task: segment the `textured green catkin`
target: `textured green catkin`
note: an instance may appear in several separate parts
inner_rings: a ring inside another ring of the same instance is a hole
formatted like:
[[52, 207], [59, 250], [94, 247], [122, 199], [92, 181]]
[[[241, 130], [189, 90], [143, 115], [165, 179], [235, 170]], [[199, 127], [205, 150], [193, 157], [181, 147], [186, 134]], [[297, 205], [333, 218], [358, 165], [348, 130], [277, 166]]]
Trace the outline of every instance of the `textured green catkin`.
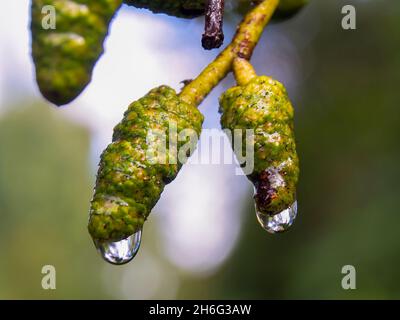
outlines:
[[[254, 129], [254, 171], [247, 176], [254, 184], [256, 191], [255, 199], [258, 212], [265, 215], [275, 215], [292, 205], [296, 198], [296, 188], [299, 172], [299, 165], [295, 143], [293, 119], [293, 109], [284, 86], [276, 80], [266, 76], [254, 76], [246, 83], [227, 90], [220, 98], [221, 125], [224, 129], [237, 130]], [[246, 155], [246, 144], [243, 138], [242, 150], [242, 155]], [[245, 132], [241, 135], [245, 138]]]
[[[175, 152], [185, 145], [190, 147], [186, 153], [187, 155], [194, 150], [196, 140], [189, 137], [176, 140], [169, 138], [170, 134], [176, 130], [177, 135], [188, 129], [198, 137], [200, 135], [203, 117], [196, 106], [188, 104], [182, 101], [173, 89], [166, 86], [162, 86], [150, 91], [147, 95], [131, 104], [125, 113], [123, 119], [114, 129], [113, 141], [102, 154], [96, 184], [94, 196], [91, 205], [88, 230], [94, 239], [116, 241], [126, 238], [142, 228], [144, 222], [152, 209], [157, 202], [165, 186], [175, 178], [182, 165]], [[167, 143], [165, 152], [154, 153], [148, 158], [148, 152], [155, 149], [149, 141], [147, 136], [151, 133], [165, 133]], [[154, 161], [154, 157], [161, 160], [164, 155], [166, 161]]]
[[[90, 81], [93, 67], [103, 52], [103, 41], [107, 35], [110, 22], [115, 13], [121, 5], [122, 0], [32, 0], [31, 11], [32, 54], [36, 69], [36, 77], [39, 88], [45, 98], [57, 105], [62, 105], [68, 103], [78, 96]], [[42, 8], [49, 5], [55, 9], [56, 24], [55, 29], [44, 29], [42, 23], [49, 11], [42, 12]]]

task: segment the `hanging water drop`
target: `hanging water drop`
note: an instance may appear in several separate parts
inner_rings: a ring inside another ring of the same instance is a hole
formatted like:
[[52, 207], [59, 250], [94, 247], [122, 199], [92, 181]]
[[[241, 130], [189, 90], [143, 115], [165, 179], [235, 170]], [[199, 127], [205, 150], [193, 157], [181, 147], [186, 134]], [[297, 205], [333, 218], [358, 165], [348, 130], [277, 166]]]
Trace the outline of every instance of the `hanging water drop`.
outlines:
[[283, 232], [290, 228], [294, 221], [296, 217], [297, 213], [297, 200], [291, 206], [277, 214], [272, 216], [263, 214], [256, 210], [257, 214], [257, 219], [261, 226], [268, 232], [274, 234]]
[[95, 245], [98, 251], [105, 261], [110, 262], [108, 263], [119, 265], [127, 263], [133, 259], [138, 251], [141, 243], [142, 230], [140, 230], [135, 233], [127, 238], [119, 241], [114, 242], [101, 240], [94, 240]]

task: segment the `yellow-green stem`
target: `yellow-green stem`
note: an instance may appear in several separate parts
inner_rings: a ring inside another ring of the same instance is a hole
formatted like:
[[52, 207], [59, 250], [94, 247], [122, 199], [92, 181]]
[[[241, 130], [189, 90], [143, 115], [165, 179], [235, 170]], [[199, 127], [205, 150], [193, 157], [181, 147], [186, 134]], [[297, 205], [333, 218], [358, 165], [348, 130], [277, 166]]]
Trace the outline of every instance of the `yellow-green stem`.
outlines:
[[190, 104], [199, 105], [203, 100], [220, 81], [231, 71], [233, 60], [237, 57], [243, 58], [249, 60], [255, 47], [256, 46], [265, 27], [270, 20], [278, 5], [281, 0], [263, 0], [247, 14], [239, 26], [237, 31], [231, 43], [218, 55], [216, 59], [205, 68], [198, 77], [185, 86], [180, 94], [181, 99]]
[[251, 80], [257, 76], [257, 75], [253, 67], [249, 61], [243, 58], [235, 58], [233, 62], [233, 70], [236, 81], [239, 86], [243, 86], [250, 82]]

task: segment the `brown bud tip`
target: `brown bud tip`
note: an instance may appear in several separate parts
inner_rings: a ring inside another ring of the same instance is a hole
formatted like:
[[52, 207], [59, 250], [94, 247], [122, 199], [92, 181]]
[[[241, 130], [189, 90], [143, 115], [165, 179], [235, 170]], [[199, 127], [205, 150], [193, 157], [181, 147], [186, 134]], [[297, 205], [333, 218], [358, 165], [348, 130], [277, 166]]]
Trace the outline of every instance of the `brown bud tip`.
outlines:
[[202, 44], [203, 48], [207, 50], [211, 50], [217, 48], [218, 48], [223, 44], [224, 38], [224, 34], [222, 33], [218, 33], [216, 34], [203, 34], [202, 40]]
[[181, 80], [183, 81], [179, 82], [185, 86], [192, 82], [194, 80], [190, 79], [184, 79], [186, 80]]

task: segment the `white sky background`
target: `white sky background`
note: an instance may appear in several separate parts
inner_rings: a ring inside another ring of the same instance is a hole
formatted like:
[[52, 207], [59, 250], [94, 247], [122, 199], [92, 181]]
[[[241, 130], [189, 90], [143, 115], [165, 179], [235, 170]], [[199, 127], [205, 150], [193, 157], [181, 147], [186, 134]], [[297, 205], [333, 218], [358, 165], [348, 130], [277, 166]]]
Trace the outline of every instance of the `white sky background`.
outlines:
[[[97, 163], [100, 153], [111, 140], [113, 126], [120, 121], [125, 110], [130, 103], [158, 85], [167, 84], [179, 90], [181, 80], [193, 78], [219, 51], [206, 52], [201, 47], [202, 19], [182, 20], [162, 15], [154, 15], [145, 10], [138, 10], [124, 6], [115, 19], [105, 46], [106, 51], [95, 67], [92, 81], [83, 93], [74, 102], [56, 111], [89, 128], [92, 133], [93, 145], [92, 155], [93, 169]], [[187, 165], [180, 173], [177, 179], [167, 187], [155, 209], [157, 217], [151, 216], [149, 220], [155, 219], [161, 232], [161, 250], [174, 265], [187, 271], [201, 274], [213, 272], [229, 255], [238, 238], [240, 227], [240, 213], [244, 199], [250, 195], [251, 186], [245, 177], [235, 176], [235, 165]], [[0, 22], [0, 115], [15, 97], [31, 96], [42, 99], [36, 87], [30, 55], [29, 11], [29, 0], [14, 0], [2, 2], [2, 18]], [[275, 26], [271, 26], [264, 38], [254, 57], [260, 73], [268, 71], [287, 86], [292, 97], [295, 93], [301, 68], [294, 44]], [[230, 76], [221, 86], [212, 93], [200, 109], [206, 117], [204, 128], [220, 128], [217, 97], [228, 87], [234, 84]], [[231, 38], [234, 28], [226, 26], [226, 42]], [[129, 297], [135, 294], [128, 290], [123, 297]], [[147, 298], [152, 297], [157, 290], [150, 290]], [[132, 277], [130, 272], [126, 277]]]

